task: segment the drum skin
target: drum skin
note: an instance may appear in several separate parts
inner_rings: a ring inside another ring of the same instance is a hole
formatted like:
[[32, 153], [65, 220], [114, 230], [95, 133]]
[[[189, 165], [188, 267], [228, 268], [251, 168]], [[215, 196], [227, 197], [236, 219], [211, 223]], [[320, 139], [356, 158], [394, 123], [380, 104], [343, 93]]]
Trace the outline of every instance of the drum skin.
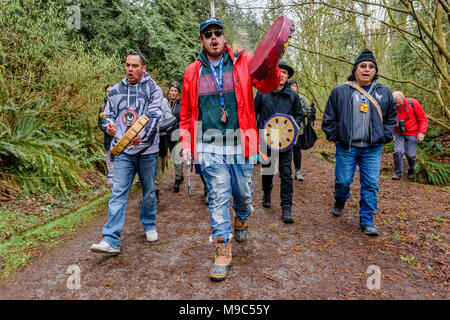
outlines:
[[295, 29], [293, 21], [285, 16], [280, 16], [271, 26], [263, 37], [254, 54], [249, 69], [249, 74], [258, 80], [262, 80], [266, 78], [270, 71], [274, 69], [284, 53], [292, 35]]
[[125, 133], [119, 140], [116, 144], [111, 151], [112, 155], [118, 156], [126, 149], [131, 141], [140, 133], [147, 123], [148, 123], [149, 119], [146, 115], [142, 115]]
[[267, 145], [270, 149], [277, 150], [281, 152], [286, 150], [294, 146], [297, 142], [299, 130], [299, 127], [295, 120], [292, 116], [280, 113], [276, 113], [269, 118], [268, 118], [264, 124], [264, 128], [263, 132], [264, 140]]

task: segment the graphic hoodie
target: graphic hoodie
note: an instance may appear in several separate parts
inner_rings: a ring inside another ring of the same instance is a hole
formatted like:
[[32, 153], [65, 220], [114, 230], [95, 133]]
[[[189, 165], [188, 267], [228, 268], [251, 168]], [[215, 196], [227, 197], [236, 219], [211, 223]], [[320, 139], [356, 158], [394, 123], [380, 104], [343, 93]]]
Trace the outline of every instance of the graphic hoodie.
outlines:
[[158, 122], [162, 114], [162, 109], [163, 97], [161, 88], [155, 82], [147, 72], [145, 72], [141, 81], [132, 86], [128, 81], [126, 77], [111, 89], [104, 110], [107, 123], [116, 124], [117, 132], [112, 141], [111, 146], [112, 149], [115, 145], [126, 132], [137, 120], [140, 116], [145, 115], [149, 118], [149, 122], [140, 133], [141, 139], [141, 143], [136, 146], [128, 146], [122, 153], [129, 155], [145, 155], [159, 152], [159, 145]]

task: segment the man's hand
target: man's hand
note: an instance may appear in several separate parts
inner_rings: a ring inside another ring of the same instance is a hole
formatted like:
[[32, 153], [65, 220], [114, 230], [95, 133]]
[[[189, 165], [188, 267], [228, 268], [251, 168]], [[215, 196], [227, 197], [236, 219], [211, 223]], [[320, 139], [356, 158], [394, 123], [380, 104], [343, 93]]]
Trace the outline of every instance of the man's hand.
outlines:
[[129, 143], [130, 146], [139, 145], [141, 141], [141, 137], [142, 136], [138, 135]]
[[186, 163], [187, 163], [189, 159], [190, 162], [191, 156], [191, 149], [189, 148], [187, 148], [182, 150], [183, 158]]
[[113, 136], [115, 136], [117, 132], [116, 127], [116, 125], [114, 124], [108, 124], [106, 130], [108, 134], [108, 135]]
[[418, 143], [422, 142], [424, 139], [425, 135], [422, 133], [418, 133], [417, 138]]

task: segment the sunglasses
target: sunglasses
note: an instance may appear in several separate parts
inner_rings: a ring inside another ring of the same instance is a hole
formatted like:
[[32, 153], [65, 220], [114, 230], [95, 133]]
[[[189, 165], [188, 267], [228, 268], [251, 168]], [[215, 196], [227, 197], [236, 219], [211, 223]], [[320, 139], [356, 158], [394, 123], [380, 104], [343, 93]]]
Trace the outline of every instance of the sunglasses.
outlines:
[[376, 65], [372, 64], [367, 64], [363, 63], [358, 66], [358, 67], [362, 69], [366, 69], [368, 67], [370, 69], [375, 69], [376, 67]]
[[206, 39], [208, 39], [212, 37], [213, 31], [215, 35], [217, 37], [219, 37], [223, 35], [223, 30], [221, 29], [215, 29], [214, 31], [210, 30], [204, 31], [203, 34]]

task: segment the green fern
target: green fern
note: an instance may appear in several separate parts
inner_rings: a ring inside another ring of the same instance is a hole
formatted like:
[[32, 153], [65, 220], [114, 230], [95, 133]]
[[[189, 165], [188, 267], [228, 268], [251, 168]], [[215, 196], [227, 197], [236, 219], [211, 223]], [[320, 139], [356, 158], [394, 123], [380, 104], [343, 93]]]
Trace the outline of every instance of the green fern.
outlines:
[[17, 185], [21, 185], [25, 192], [29, 194], [44, 191], [68, 193], [70, 189], [77, 187], [87, 188], [87, 184], [78, 172], [80, 168], [77, 156], [71, 156], [82, 153], [82, 148], [74, 138], [61, 131], [51, 131], [39, 120], [37, 111], [31, 109], [21, 110], [7, 107], [0, 109], [8, 111], [3, 113], [13, 124], [2, 121], [2, 126], [0, 146], [0, 160], [3, 167], [8, 168], [3, 174], [13, 178]]
[[448, 164], [431, 161], [429, 157], [423, 150], [419, 150], [417, 154], [417, 161], [415, 167], [415, 179], [418, 181], [438, 186], [450, 184], [450, 165]]

